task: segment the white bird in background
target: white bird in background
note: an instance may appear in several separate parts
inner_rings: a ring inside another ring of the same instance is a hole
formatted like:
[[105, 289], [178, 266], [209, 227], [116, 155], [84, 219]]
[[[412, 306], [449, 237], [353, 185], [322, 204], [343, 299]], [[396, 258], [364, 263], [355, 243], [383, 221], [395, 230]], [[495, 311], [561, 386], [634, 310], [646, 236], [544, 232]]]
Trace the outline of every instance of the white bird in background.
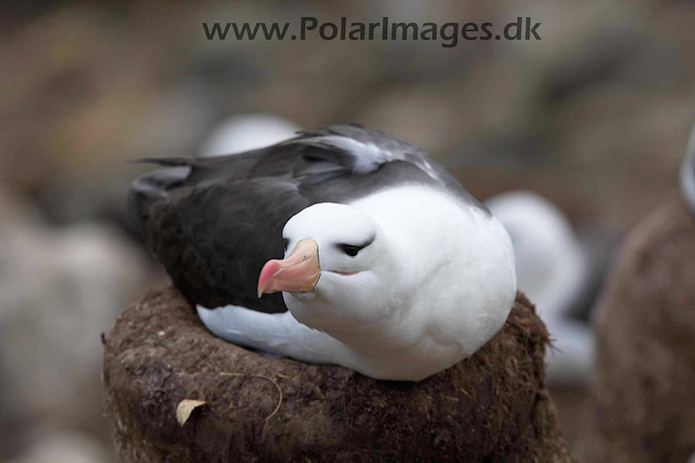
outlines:
[[557, 384], [586, 384], [594, 359], [594, 336], [589, 324], [571, 316], [570, 312], [586, 291], [590, 276], [588, 260], [571, 225], [560, 210], [549, 201], [538, 194], [528, 191], [511, 191], [490, 198], [484, 203], [503, 224], [509, 233], [515, 250], [518, 288], [525, 293], [536, 306], [539, 314], [546, 324], [555, 347], [547, 352], [549, 382]]
[[216, 156], [241, 152], [266, 147], [293, 137], [300, 127], [294, 123], [278, 116], [258, 113], [251, 113], [232, 116], [216, 125], [201, 147], [200, 154], [204, 157]]

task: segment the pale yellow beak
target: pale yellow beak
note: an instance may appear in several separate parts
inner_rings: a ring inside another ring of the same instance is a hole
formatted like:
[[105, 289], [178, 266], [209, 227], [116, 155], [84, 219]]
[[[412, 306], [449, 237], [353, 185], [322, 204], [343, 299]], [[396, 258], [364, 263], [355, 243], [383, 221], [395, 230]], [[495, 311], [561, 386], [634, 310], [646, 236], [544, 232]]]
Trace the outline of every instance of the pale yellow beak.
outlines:
[[265, 263], [261, 271], [258, 283], [258, 297], [265, 293], [269, 294], [280, 291], [294, 292], [305, 291], [312, 291], [320, 276], [320, 272], [317, 243], [313, 239], [307, 238], [297, 243], [289, 256], [283, 260], [273, 259]]

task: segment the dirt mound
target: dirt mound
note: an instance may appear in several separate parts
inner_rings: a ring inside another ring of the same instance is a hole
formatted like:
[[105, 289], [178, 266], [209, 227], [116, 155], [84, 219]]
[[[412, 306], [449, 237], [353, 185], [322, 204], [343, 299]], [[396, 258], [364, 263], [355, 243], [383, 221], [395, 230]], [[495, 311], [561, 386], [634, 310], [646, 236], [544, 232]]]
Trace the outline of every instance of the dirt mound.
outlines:
[[[474, 356], [419, 383], [378, 381], [341, 367], [309, 365], [289, 359], [271, 359], [216, 338], [202, 326], [188, 304], [175, 289], [167, 288], [153, 292], [124, 310], [106, 339], [104, 362], [104, 382], [106, 393], [106, 410], [119, 456], [125, 462], [200, 461], [426, 461], [572, 461], [560, 432], [554, 406], [546, 388], [543, 358], [548, 336], [531, 303], [519, 293], [505, 327]], [[203, 400], [206, 404], [195, 409], [182, 427], [177, 421], [176, 408], [183, 399]]]
[[587, 431], [578, 449], [583, 460], [594, 462], [684, 462], [695, 449], [695, 314], [695, 221], [688, 213], [680, 197], [674, 195], [669, 201], [639, 224], [629, 235], [614, 266], [611, 279], [595, 313], [597, 340], [597, 359], [591, 390], [591, 418], [587, 424]]

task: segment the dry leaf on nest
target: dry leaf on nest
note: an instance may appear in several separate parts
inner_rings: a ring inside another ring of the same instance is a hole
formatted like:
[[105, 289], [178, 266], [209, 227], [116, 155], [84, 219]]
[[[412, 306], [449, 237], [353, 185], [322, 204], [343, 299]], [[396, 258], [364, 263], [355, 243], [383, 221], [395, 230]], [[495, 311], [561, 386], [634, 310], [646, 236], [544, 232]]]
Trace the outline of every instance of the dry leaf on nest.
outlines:
[[184, 426], [194, 409], [204, 405], [207, 405], [205, 401], [190, 399], [184, 399], [178, 404], [176, 412], [176, 417], [178, 422], [180, 426]]

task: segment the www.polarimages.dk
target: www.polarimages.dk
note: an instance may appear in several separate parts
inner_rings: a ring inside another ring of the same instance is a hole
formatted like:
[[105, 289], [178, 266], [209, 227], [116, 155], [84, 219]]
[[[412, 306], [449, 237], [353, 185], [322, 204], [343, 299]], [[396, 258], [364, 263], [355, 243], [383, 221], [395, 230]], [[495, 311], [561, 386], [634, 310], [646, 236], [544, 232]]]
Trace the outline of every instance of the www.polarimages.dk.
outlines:
[[455, 47], [461, 39], [468, 41], [507, 40], [541, 40], [538, 30], [541, 22], [532, 22], [531, 17], [517, 17], [515, 21], [509, 22], [497, 29], [492, 22], [448, 22], [441, 25], [433, 22], [391, 22], [387, 16], [378, 22], [350, 22], [346, 17], [342, 17], [339, 22], [320, 22], [316, 17], [301, 17], [299, 23], [299, 33], [293, 33], [293, 23], [265, 22], [226, 22], [202, 23], [205, 35], [208, 40], [306, 40], [313, 36], [327, 41], [338, 40], [361, 41], [368, 40], [416, 40], [441, 42], [441, 46], [445, 48]]

